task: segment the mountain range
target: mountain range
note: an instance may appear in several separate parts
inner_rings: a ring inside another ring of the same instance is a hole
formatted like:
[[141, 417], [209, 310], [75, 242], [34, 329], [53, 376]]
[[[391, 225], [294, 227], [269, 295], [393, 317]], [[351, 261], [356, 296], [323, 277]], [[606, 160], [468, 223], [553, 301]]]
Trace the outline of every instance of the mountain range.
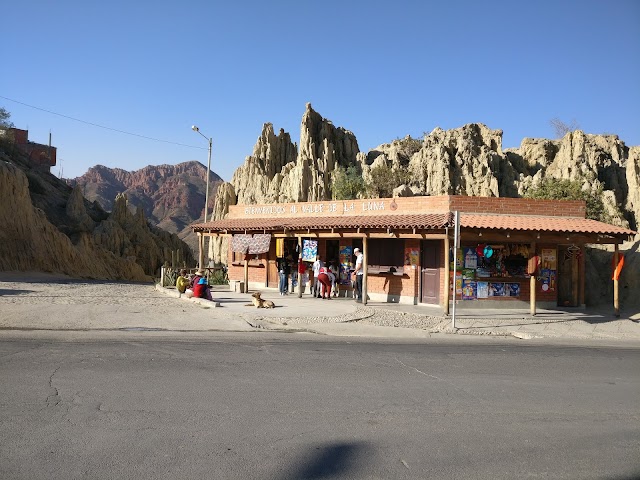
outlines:
[[[192, 223], [203, 220], [206, 191], [206, 167], [199, 162], [191, 161], [173, 165], [147, 166], [139, 170], [130, 172], [117, 168], [111, 168], [101, 165], [93, 166], [82, 176], [67, 180], [70, 185], [79, 187], [86, 199], [97, 202], [107, 211], [112, 211], [116, 195], [125, 194], [131, 209], [142, 208], [146, 218], [156, 226], [168, 232], [176, 234], [191, 247], [193, 251], [197, 251], [197, 238], [189, 227]], [[210, 172], [209, 212], [211, 212], [218, 186], [223, 181], [217, 174]]]

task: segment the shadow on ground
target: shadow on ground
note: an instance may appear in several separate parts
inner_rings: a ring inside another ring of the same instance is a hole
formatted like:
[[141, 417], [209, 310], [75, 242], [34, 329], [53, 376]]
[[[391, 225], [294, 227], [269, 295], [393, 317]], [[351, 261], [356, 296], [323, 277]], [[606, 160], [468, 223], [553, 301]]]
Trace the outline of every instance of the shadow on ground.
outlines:
[[364, 452], [370, 445], [365, 442], [341, 442], [317, 447], [310, 452], [304, 454], [300, 460], [294, 465], [280, 478], [285, 479], [317, 479], [340, 478], [357, 478], [360, 465], [364, 465]]
[[22, 290], [4, 289], [0, 289], [0, 296], [9, 295], [23, 295], [27, 294], [36, 293], [32, 290]]

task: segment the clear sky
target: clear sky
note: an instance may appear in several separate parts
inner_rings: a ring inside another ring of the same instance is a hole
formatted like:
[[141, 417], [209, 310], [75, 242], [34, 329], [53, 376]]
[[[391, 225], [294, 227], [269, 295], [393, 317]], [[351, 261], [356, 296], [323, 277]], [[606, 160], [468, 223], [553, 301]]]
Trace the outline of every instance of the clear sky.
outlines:
[[[355, 133], [362, 152], [408, 134], [416, 137], [437, 127], [448, 129], [476, 121], [504, 131], [503, 148], [518, 146], [524, 137], [554, 137], [549, 121], [556, 116], [567, 123], [575, 119], [586, 133], [617, 133], [627, 145], [640, 145], [640, 0], [567, 1], [321, 1], [220, 1], [112, 0], [108, 2], [23, 0], [3, 3], [0, 20], [2, 26], [0, 90], [0, 106], [9, 111], [14, 125], [29, 130], [29, 140], [47, 144], [50, 129], [66, 177], [76, 177], [98, 164], [134, 171], [150, 164], [174, 164], [191, 160], [207, 161], [207, 141], [190, 129], [194, 123], [213, 141], [212, 170], [227, 180], [251, 152], [265, 121], [288, 131], [297, 143], [306, 101], [325, 118]], [[100, 128], [32, 108], [23, 104], [110, 128], [198, 148], [155, 141]]]

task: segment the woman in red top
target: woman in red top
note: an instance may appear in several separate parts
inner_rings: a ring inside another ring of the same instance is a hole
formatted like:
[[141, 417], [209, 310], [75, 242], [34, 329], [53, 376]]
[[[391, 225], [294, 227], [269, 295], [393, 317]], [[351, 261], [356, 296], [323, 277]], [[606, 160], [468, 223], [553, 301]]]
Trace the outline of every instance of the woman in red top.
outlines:
[[193, 289], [194, 297], [199, 298], [203, 298], [211, 301], [212, 297], [207, 280], [205, 278], [201, 278], [196, 284]]
[[331, 299], [331, 282], [330, 278], [327, 274], [327, 267], [321, 267], [320, 272], [317, 279], [321, 284], [321, 294], [323, 299], [328, 298], [326, 299]]

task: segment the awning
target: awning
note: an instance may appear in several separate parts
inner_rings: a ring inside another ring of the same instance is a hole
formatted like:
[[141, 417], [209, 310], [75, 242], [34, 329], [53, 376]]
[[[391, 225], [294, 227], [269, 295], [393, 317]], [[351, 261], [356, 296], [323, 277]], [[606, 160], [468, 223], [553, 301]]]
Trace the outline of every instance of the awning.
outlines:
[[637, 232], [625, 228], [608, 224], [590, 219], [575, 217], [547, 216], [519, 215], [500, 215], [482, 214], [460, 213], [460, 220], [461, 228], [493, 229], [519, 231], [578, 233], [612, 235], [633, 235]]
[[209, 231], [216, 232], [241, 232], [262, 231], [303, 230], [351, 229], [358, 228], [381, 229], [387, 228], [400, 229], [442, 229], [452, 225], [452, 215], [448, 213], [441, 213], [437, 214], [382, 215], [342, 216], [311, 217], [305, 218], [235, 218], [218, 220], [191, 226], [195, 232]]

